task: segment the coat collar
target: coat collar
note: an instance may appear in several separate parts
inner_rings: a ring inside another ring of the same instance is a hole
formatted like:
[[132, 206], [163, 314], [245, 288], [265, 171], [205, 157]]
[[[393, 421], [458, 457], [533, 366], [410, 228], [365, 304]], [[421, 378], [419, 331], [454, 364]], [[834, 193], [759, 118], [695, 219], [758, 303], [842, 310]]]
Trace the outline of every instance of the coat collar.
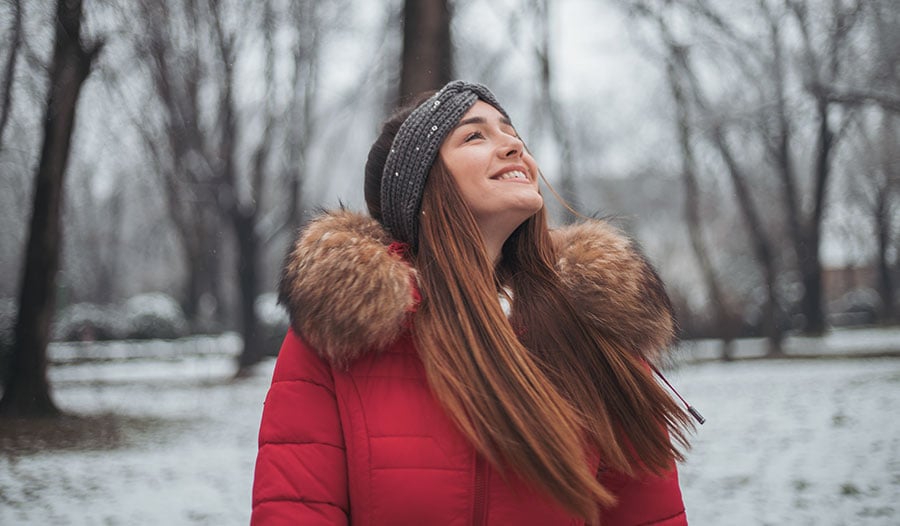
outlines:
[[[374, 218], [344, 210], [326, 213], [309, 223], [299, 235], [285, 261], [279, 291], [279, 301], [287, 308], [293, 329], [324, 358], [333, 364], [346, 365], [368, 351], [385, 349], [407, 330], [409, 316], [417, 304], [416, 271], [403, 257], [402, 250]], [[552, 238], [557, 247], [559, 275], [573, 302], [581, 307], [608, 337], [636, 352], [647, 355], [661, 351], [673, 342], [675, 326], [669, 299], [657, 274], [631, 241], [606, 222], [590, 221], [552, 231]]]

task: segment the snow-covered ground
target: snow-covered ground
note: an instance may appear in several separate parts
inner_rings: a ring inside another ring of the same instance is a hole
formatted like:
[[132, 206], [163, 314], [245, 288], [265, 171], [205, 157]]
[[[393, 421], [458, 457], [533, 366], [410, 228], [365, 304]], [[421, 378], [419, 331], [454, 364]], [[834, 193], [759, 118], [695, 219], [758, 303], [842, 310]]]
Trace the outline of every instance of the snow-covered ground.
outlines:
[[699, 428], [686, 464], [681, 469], [681, 479], [689, 518], [694, 525], [900, 525], [900, 358], [873, 359], [772, 361], [697, 364], [683, 367], [666, 375], [677, 385], [682, 395], [703, 413], [708, 422]]
[[[248, 523], [257, 425], [274, 361], [263, 363], [255, 376], [231, 382], [233, 362], [227, 355], [208, 353], [182, 359], [169, 357], [103, 363], [66, 360], [49, 371], [57, 402], [66, 412], [87, 416], [54, 422], [14, 423], [20, 431], [0, 430], [0, 525], [192, 525], [238, 525]], [[691, 525], [900, 525], [900, 358], [858, 359], [753, 361], [680, 365], [666, 375], [708, 421], [699, 428], [681, 475]], [[25, 425], [43, 427], [40, 440], [20, 428]]]

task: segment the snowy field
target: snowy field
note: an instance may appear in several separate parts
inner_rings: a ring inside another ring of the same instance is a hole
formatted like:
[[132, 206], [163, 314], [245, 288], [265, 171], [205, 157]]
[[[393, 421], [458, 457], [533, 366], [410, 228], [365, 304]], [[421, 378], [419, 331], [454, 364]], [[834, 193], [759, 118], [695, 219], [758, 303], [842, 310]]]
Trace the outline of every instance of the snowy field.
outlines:
[[[256, 376], [231, 382], [232, 360], [213, 353], [185, 359], [169, 358], [100, 363], [71, 362], [50, 369], [57, 402], [67, 412], [83, 416], [55, 422], [18, 422], [0, 431], [0, 525], [247, 525], [257, 426], [274, 361], [260, 365]], [[708, 421], [698, 430], [688, 462], [681, 469], [686, 504], [691, 525], [900, 525], [900, 358], [856, 359], [760, 361], [682, 365], [666, 375]], [[39, 433], [27, 433], [23, 427], [38, 428]]]
[[900, 525], [900, 358], [880, 359], [763, 361], [709, 364], [685, 366], [667, 375], [684, 397], [701, 411], [708, 421], [698, 429], [687, 463], [680, 470], [688, 516], [692, 525]]

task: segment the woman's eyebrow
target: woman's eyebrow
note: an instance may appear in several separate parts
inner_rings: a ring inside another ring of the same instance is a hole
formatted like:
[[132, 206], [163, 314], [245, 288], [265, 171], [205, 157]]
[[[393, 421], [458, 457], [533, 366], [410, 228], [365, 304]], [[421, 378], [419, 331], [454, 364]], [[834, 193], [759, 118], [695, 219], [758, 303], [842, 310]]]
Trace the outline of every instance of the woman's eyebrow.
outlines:
[[[484, 124], [488, 121], [483, 117], [479, 116], [476, 116], [464, 119], [463, 119], [457, 123], [457, 125], [453, 128], [455, 129], [465, 125], [472, 124]], [[512, 126], [511, 120], [504, 116], [501, 116], [499, 120], [503, 124], [507, 125]]]
[[486, 119], [484, 117], [476, 116], [460, 120], [454, 128], [456, 129], [465, 125], [472, 124], [482, 124], [486, 123]]

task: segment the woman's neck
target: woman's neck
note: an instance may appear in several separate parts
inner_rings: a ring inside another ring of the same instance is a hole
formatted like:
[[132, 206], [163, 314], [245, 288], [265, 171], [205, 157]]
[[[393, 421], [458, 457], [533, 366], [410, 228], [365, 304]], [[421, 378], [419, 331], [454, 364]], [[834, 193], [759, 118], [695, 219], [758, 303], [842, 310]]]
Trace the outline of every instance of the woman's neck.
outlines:
[[515, 224], [509, 223], [479, 224], [479, 228], [488, 258], [495, 267], [498, 264], [502, 256], [502, 249], [507, 240], [521, 223], [521, 222]]

